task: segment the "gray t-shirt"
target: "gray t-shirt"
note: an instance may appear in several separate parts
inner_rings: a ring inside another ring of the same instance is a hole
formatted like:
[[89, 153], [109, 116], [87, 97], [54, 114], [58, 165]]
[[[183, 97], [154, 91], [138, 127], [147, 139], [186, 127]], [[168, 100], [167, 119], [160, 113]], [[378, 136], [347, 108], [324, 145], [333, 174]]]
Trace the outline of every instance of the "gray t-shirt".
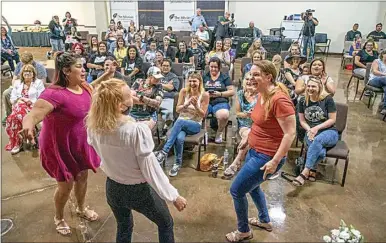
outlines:
[[168, 84], [171, 80], [173, 83], [174, 88], [172, 91], [168, 91], [164, 90], [164, 98], [172, 98], [172, 100], [177, 92], [178, 92], [180, 84], [180, 80], [178, 79], [177, 75], [171, 72], [170, 71], [167, 75], [163, 74], [165, 78], [161, 79], [161, 81], [162, 84]]

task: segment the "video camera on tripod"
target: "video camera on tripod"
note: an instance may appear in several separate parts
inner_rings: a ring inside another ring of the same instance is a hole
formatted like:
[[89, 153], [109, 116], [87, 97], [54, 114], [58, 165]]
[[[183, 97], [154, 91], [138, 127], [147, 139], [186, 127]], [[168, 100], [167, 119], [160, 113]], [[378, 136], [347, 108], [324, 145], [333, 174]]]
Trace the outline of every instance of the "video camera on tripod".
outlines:
[[309, 16], [312, 16], [312, 13], [316, 11], [315, 10], [309, 9], [308, 8], [305, 12], [301, 13], [301, 17], [305, 22]]

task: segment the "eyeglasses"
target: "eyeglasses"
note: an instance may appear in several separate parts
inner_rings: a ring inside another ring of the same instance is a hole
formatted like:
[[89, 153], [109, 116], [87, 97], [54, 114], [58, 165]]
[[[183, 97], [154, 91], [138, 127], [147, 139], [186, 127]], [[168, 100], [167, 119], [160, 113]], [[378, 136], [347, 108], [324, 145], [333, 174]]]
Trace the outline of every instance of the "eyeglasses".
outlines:
[[24, 70], [23, 73], [29, 73], [29, 74], [34, 72], [30, 70]]

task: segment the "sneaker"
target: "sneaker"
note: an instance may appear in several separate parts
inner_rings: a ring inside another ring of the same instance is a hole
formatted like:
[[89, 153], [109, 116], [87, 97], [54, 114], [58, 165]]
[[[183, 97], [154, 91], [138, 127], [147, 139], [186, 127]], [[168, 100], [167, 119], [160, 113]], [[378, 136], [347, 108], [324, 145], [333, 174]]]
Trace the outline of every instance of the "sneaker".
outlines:
[[276, 173], [272, 175], [272, 176], [267, 179], [269, 180], [273, 180], [280, 176], [280, 174], [281, 173], [277, 172]]
[[162, 165], [166, 160], [167, 154], [163, 151], [162, 150], [154, 152], [155, 155], [160, 165]]
[[372, 96], [373, 94], [373, 92], [369, 90], [367, 90], [364, 92], [364, 96]]
[[16, 154], [20, 152], [21, 148], [20, 146], [16, 146], [11, 150], [11, 154], [13, 155]]
[[46, 58], [49, 59], [51, 59], [51, 52], [48, 51], [46, 54]]
[[385, 115], [386, 115], [386, 109], [382, 109], [380, 113], [380, 114]]
[[181, 165], [175, 164], [174, 164], [172, 168], [169, 172], [169, 176], [174, 177], [175, 175], [176, 177], [181, 167]]
[[215, 141], [215, 143], [220, 144], [223, 142], [222, 133], [218, 133], [216, 136]]

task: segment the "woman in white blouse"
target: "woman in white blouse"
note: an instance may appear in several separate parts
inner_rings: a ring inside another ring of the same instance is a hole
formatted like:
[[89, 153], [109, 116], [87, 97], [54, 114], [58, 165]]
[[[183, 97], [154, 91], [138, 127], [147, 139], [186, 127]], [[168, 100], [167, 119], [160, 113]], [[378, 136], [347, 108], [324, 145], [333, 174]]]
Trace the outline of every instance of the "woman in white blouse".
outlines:
[[13, 154], [20, 152], [22, 141], [18, 133], [22, 130], [22, 121], [25, 115], [31, 110], [33, 105], [36, 101], [45, 88], [42, 80], [37, 79], [37, 74], [35, 69], [32, 64], [27, 64], [23, 66], [20, 75], [20, 80], [16, 80], [13, 86], [11, 94], [10, 101], [12, 104], [12, 113], [7, 117], [6, 122], [6, 131], [9, 137], [9, 141], [5, 148], [5, 149]]
[[159, 243], [169, 243], [174, 242], [173, 219], [164, 200], [172, 202], [180, 212], [186, 207], [187, 202], [170, 183], [153, 153], [154, 145], [150, 128], [145, 123], [137, 123], [128, 115], [133, 104], [131, 91], [125, 82], [117, 79], [111, 79], [103, 82], [94, 90], [91, 108], [87, 118], [87, 125], [88, 141], [94, 148], [102, 160], [102, 169], [107, 176], [106, 187], [106, 193], [107, 201], [115, 216], [117, 224], [116, 242], [131, 242], [133, 227], [132, 209], [142, 214], [158, 225]]

